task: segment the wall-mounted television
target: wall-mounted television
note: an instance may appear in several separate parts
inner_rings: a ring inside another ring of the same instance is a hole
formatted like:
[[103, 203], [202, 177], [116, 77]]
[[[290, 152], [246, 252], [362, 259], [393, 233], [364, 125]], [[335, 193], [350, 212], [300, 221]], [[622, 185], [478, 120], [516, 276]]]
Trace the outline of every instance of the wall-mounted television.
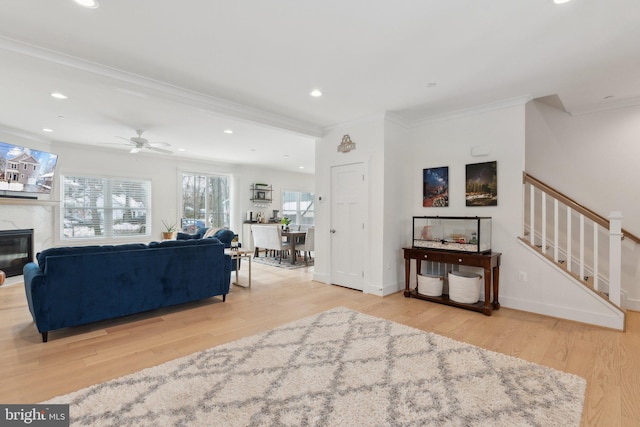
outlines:
[[0, 142], [0, 196], [9, 196], [13, 193], [32, 193], [49, 194], [52, 188], [55, 168], [57, 161], [57, 155], [46, 152], [14, 145], [2, 142]]

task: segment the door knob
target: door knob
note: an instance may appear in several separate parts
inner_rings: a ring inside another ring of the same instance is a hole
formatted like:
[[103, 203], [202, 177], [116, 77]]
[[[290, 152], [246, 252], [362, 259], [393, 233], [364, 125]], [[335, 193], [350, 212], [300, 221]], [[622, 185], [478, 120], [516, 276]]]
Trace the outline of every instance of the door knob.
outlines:
[[336, 230], [334, 229], [330, 229], [330, 231], [332, 234], [336, 233]]

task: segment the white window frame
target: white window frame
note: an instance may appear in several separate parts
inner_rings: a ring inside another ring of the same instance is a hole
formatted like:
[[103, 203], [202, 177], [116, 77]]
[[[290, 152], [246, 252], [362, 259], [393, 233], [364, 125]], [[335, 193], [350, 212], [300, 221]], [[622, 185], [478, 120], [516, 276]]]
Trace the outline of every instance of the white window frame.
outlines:
[[[178, 180], [179, 202], [178, 210], [181, 220], [187, 219], [189, 220], [198, 221], [202, 220], [194, 213], [193, 215], [184, 212], [184, 207], [185, 203], [184, 196], [184, 179], [185, 175], [207, 178], [226, 178], [228, 187], [228, 196], [223, 209], [224, 225], [216, 225], [216, 227], [231, 227], [231, 222], [233, 217], [232, 206], [232, 175], [221, 173], [201, 172], [197, 172], [189, 170], [181, 170], [178, 174]], [[204, 216], [203, 221], [205, 227], [209, 228], [213, 226], [209, 217], [208, 194], [205, 198]], [[195, 223], [192, 228], [182, 230], [186, 232], [195, 232], [198, 228]], [[181, 228], [182, 223], [177, 226]]]
[[[151, 235], [152, 185], [151, 179], [105, 176], [94, 176], [82, 173], [74, 174], [71, 173], [60, 176], [60, 200], [59, 231], [60, 241], [87, 241], [94, 240], [101, 241], [108, 240], [137, 238], [143, 236], [147, 237]], [[112, 203], [113, 199], [112, 186], [115, 182], [124, 182], [142, 184], [145, 188], [145, 198], [144, 207], [136, 207], [135, 212], [144, 211], [145, 222], [141, 226], [143, 232], [123, 233], [118, 234], [115, 230], [114, 212], [124, 209], [118, 206], [114, 207]], [[66, 177], [96, 180], [103, 180], [103, 206], [85, 206], [81, 207], [66, 205], [65, 194]], [[65, 236], [65, 223], [66, 219], [65, 214], [68, 209], [88, 209], [95, 210], [102, 213], [101, 218], [98, 223], [102, 225], [103, 233], [99, 235], [81, 236]]]
[[298, 224], [303, 225], [302, 219], [301, 202], [301, 197], [300, 197], [302, 193], [307, 193], [313, 196], [313, 201], [312, 203], [313, 209], [311, 209], [314, 215], [313, 217], [315, 223], [315, 193], [312, 191], [305, 190], [283, 189], [281, 198], [282, 202], [281, 209], [281, 216], [284, 217], [285, 216], [290, 217], [290, 215], [285, 215], [285, 204], [286, 202], [285, 193], [297, 193], [296, 207], [296, 211], [295, 218], [290, 218], [292, 224]]

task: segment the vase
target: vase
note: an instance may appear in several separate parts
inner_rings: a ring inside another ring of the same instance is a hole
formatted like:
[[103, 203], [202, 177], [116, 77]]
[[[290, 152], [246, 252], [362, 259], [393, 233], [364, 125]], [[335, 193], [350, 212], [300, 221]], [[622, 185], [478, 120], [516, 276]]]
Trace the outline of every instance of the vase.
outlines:
[[163, 240], [174, 240], [176, 235], [176, 232], [162, 232], [162, 236]]

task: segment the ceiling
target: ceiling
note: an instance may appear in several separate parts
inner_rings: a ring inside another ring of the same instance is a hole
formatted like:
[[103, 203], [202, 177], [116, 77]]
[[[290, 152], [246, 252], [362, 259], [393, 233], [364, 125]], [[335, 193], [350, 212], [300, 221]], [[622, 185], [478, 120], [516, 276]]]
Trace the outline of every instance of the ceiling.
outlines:
[[[550, 0], [403, 0], [245, 1], [185, 0], [101, 0], [98, 9], [84, 9], [71, 0], [2, 0], [0, 30], [0, 129], [38, 138], [128, 150], [116, 136], [131, 137], [141, 128], [149, 140], [169, 142], [173, 155], [310, 173], [314, 172], [314, 142], [326, 127], [389, 111], [409, 126], [426, 118], [525, 96], [533, 98], [557, 95], [568, 113], [579, 114], [640, 104], [640, 3], [636, 0], [576, 0], [557, 6]], [[70, 98], [60, 101], [49, 96], [56, 90]], [[316, 88], [324, 94], [316, 99], [308, 94]]]

